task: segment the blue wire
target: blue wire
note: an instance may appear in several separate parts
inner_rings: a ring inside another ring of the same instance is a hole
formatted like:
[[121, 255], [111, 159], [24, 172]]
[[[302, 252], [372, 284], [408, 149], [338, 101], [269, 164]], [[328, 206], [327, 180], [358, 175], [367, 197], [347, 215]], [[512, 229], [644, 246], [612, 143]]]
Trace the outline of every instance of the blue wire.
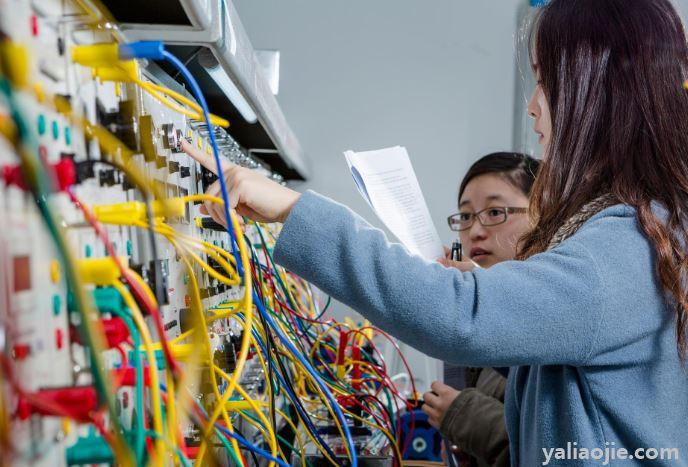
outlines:
[[343, 429], [345, 438], [351, 454], [351, 467], [358, 467], [358, 461], [353, 440], [345, 417], [338, 404], [320, 376], [311, 365], [281, 331], [276, 325], [271, 316], [266, 311], [261, 301], [253, 289], [254, 302], [259, 311], [269, 325], [288, 349], [295, 356], [311, 375], [316, 383], [329, 401], [338, 420]]
[[[316, 428], [313, 424], [308, 414], [304, 412], [301, 406], [298, 402], [298, 398], [292, 391], [279, 371], [275, 372], [282, 388], [292, 402], [300, 416], [306, 427], [331, 458], [334, 459], [337, 457], [326, 442], [321, 437]], [[252, 333], [263, 353], [268, 358], [272, 359], [272, 357], [267, 353], [265, 345], [261, 337], [254, 328]]]
[[278, 464], [282, 467], [289, 467], [291, 466], [280, 459], [274, 457], [266, 451], [256, 446], [236, 433], [232, 433], [224, 427], [217, 425], [216, 424], [216, 428], [228, 436], [234, 439], [243, 445], [249, 450]]
[[[215, 428], [221, 431], [227, 435], [235, 439], [251, 451], [259, 455], [277, 463], [283, 467], [291, 467], [280, 459], [274, 457], [269, 453], [251, 443], [240, 435], [231, 433], [224, 427], [223, 427], [216, 422]], [[208, 414], [201, 404], [195, 403], [197, 407], [206, 418], [208, 418]], [[158, 384], [162, 390], [167, 394], [167, 387], [162, 383]]]
[[[238, 273], [243, 275], [243, 267], [236, 246], [236, 234], [233, 227], [229, 210], [229, 198], [225, 181], [222, 175], [222, 167], [219, 155], [219, 151], [212, 125], [210, 120], [208, 107], [199, 85], [186, 67], [179, 59], [167, 50], [162, 50], [162, 56], [178, 70], [190, 87], [192, 92], [202, 109], [209, 133], [220, 184], [225, 213], [232, 251], [236, 261]], [[353, 440], [344, 415], [333, 396], [309, 362], [302, 356], [298, 350], [280, 330], [265, 309], [262, 302], [253, 289], [254, 301], [261, 314], [282, 341], [312, 376], [330, 403], [342, 427], [351, 455], [351, 467], [358, 467], [358, 461]]]
[[220, 183], [222, 198], [224, 202], [224, 212], [227, 223], [227, 230], [230, 237], [231, 248], [236, 261], [238, 274], [243, 276], [243, 265], [239, 254], [237, 248], [236, 232], [231, 221], [229, 197], [225, 180], [223, 174], [219, 151], [209, 114], [207, 103], [201, 90], [196, 80], [181, 61], [167, 50], [162, 50], [162, 56], [179, 71], [191, 89], [192, 93], [198, 102], [202, 109], [208, 130], [218, 175], [218, 179]]

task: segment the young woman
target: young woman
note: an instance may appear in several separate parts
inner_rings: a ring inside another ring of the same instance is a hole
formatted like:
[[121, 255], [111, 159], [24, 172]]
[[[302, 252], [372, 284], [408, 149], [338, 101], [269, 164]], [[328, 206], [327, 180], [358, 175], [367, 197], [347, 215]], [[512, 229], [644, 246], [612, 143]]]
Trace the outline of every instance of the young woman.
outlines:
[[[500, 152], [484, 156], [472, 165], [460, 184], [458, 199], [458, 212], [448, 218], [450, 228], [459, 232], [461, 243], [468, 257], [484, 268], [512, 259], [516, 256], [518, 240], [529, 230], [530, 224], [527, 214], [529, 197], [540, 162], [526, 155], [508, 152]], [[503, 403], [507, 379], [495, 369], [489, 368], [472, 367], [465, 370], [466, 389], [459, 391], [438, 381], [432, 384], [432, 391], [425, 394], [422, 408], [432, 425], [457, 448], [456, 455], [464, 466], [508, 466], [510, 461]], [[441, 261], [448, 266], [455, 266], [452, 261]]]
[[[230, 188], [230, 206], [241, 214], [263, 221], [286, 221], [273, 253], [276, 260], [414, 347], [455, 364], [510, 368], [504, 405], [512, 460], [516, 465], [600, 465], [590, 457], [606, 456], [608, 465], [660, 465], [685, 463], [688, 455], [688, 390], [686, 320], [688, 313], [686, 235], [688, 200], [688, 97], [682, 87], [688, 68], [688, 45], [681, 20], [669, 0], [554, 0], [543, 8], [533, 30], [532, 63], [539, 82], [528, 107], [545, 154], [531, 197], [530, 212], [535, 224], [524, 240], [519, 261], [506, 261], [489, 268], [464, 272], [413, 256], [345, 207], [313, 192], [300, 194], [245, 169], [229, 166], [223, 174]], [[210, 166], [206, 157], [196, 153], [197, 158]]]

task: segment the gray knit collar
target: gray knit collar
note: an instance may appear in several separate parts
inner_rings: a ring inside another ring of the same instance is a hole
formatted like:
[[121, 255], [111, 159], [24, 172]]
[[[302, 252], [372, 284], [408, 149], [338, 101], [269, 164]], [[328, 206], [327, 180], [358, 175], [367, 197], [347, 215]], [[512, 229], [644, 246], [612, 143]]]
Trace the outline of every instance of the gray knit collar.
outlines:
[[610, 194], [604, 194], [587, 203], [574, 215], [570, 218], [559, 228], [550, 241], [547, 250], [550, 250], [557, 246], [565, 240], [570, 237], [588, 220], [596, 214], [609, 207], [618, 204], [618, 199]]

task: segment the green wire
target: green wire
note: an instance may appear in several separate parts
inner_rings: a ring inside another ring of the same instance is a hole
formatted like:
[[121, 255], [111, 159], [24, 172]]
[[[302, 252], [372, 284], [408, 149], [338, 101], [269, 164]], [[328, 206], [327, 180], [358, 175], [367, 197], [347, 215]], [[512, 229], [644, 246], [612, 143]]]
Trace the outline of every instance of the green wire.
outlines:
[[[66, 282], [73, 292], [74, 304], [81, 317], [80, 330], [85, 339], [87, 347], [93, 349], [95, 344], [92, 327], [92, 311], [87, 307], [84, 291], [80, 284], [75, 265], [72, 260], [67, 241], [59, 227], [59, 223], [48, 206], [47, 201], [52, 191], [51, 182], [41, 169], [40, 162], [31, 157], [29, 151], [23, 152], [21, 145], [17, 145], [17, 152], [21, 160], [22, 169], [27, 183], [31, 189], [40, 212], [45, 223], [54, 240], [65, 272]], [[122, 445], [130, 448], [127, 441], [122, 435], [122, 429], [118, 419], [113, 394], [108, 389], [106, 374], [99, 355], [95, 352], [88, 352], [95, 386], [99, 393], [105, 400], [114, 430], [114, 435]], [[30, 133], [14, 98], [11, 84], [5, 77], [0, 77], [0, 91], [5, 97], [18, 132], [19, 139], [23, 142], [30, 137]], [[127, 458], [132, 454], [127, 451]]]
[[[294, 446], [281, 436], [279, 434], [275, 433], [277, 439], [283, 443], [293, 451], [298, 451]], [[246, 416], [251, 419], [265, 428], [261, 421], [256, 417], [249, 412], [242, 410], [241, 412]], [[306, 458], [306, 464], [312, 467], [312, 463]]]
[[[184, 455], [179, 447], [175, 447], [174, 449], [179, 459], [184, 467], [191, 467], [191, 465]], [[169, 442], [163, 437], [155, 431], [147, 431], [146, 434], [153, 438], [159, 438], [163, 439], [169, 448]], [[144, 465], [142, 464], [136, 464], [139, 465]]]
[[225, 449], [229, 454], [232, 458], [236, 465], [241, 466], [244, 464], [240, 459], [238, 455], [235, 451], [231, 446], [225, 436], [215, 427], [215, 432], [220, 441]]
[[141, 342], [139, 333], [128, 313], [112, 309], [112, 313], [122, 319], [129, 330], [134, 346], [134, 365], [136, 374], [135, 377], [136, 384], [135, 389], [135, 409], [137, 413], [136, 447], [135, 451], [136, 453], [137, 465], [143, 465], [143, 457], [145, 453], [145, 415], [143, 403], [144, 394], [144, 390], [142, 382], [144, 381], [143, 370], [143, 365], [141, 355]]

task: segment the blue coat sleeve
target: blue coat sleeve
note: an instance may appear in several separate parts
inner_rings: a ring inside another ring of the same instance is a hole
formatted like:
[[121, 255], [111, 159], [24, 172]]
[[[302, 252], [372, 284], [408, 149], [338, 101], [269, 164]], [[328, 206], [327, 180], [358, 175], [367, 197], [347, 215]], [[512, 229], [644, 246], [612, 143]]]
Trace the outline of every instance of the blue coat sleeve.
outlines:
[[560, 364], [581, 365], [589, 358], [596, 339], [603, 306], [601, 278], [594, 259], [582, 242], [573, 237], [551, 251], [534, 256], [526, 261], [511, 261], [465, 273], [412, 255], [400, 244], [390, 243], [379, 229], [375, 229], [347, 208], [313, 192], [305, 192], [293, 209], [283, 228], [274, 252], [276, 261], [362, 314], [376, 325], [429, 355], [457, 364], [476, 366], [504, 366]]

